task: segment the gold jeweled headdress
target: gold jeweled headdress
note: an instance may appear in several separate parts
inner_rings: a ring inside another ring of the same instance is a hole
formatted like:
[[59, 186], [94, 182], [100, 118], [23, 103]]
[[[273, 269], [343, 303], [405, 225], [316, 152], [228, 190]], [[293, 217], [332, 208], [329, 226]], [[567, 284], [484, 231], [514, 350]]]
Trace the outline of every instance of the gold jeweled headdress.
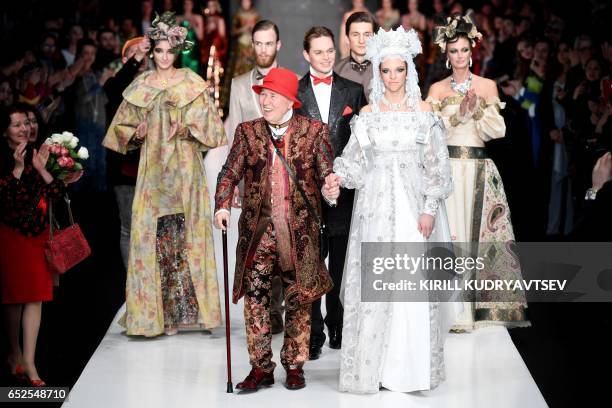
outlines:
[[446, 24], [437, 25], [433, 30], [433, 34], [434, 42], [440, 47], [443, 52], [446, 51], [446, 45], [448, 41], [453, 39], [462, 34], [467, 36], [473, 48], [482, 37], [482, 34], [478, 31], [475, 23], [472, 17], [472, 10], [470, 10], [464, 15], [456, 14], [446, 19]]

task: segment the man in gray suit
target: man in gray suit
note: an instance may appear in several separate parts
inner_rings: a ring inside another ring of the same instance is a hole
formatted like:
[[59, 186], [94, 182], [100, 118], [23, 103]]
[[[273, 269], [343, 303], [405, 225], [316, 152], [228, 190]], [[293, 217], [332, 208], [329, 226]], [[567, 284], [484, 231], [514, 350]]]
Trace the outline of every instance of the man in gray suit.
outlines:
[[258, 96], [252, 89], [252, 85], [261, 85], [263, 81], [263, 77], [273, 68], [277, 66], [277, 54], [281, 47], [278, 28], [272, 21], [266, 20], [260, 20], [254, 27], [252, 31], [252, 44], [256, 57], [256, 65], [252, 70], [232, 79], [231, 86], [230, 101], [228, 118], [229, 126], [228, 143], [231, 146], [236, 128], [240, 123], [257, 119], [263, 116], [258, 101]]
[[[229, 113], [227, 118], [229, 131], [228, 136], [228, 144], [232, 145], [236, 127], [241, 123], [254, 120], [263, 116], [259, 102], [259, 96], [252, 90], [252, 85], [261, 85], [264, 77], [272, 68], [277, 67], [277, 54], [281, 47], [278, 27], [274, 22], [267, 20], [260, 20], [252, 29], [252, 44], [256, 57], [256, 66], [250, 71], [232, 79], [231, 87]], [[272, 280], [271, 317], [271, 329], [273, 334], [283, 332], [283, 314], [282, 303], [283, 299], [281, 278], [277, 276]], [[237, 186], [234, 192], [233, 206], [239, 207], [241, 194]]]

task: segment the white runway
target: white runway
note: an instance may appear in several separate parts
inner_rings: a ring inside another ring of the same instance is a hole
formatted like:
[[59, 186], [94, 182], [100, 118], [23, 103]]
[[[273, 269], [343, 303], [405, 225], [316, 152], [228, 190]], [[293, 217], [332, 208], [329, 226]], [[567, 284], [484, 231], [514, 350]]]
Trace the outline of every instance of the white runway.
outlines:
[[[209, 407], [256, 408], [282, 405], [291, 408], [320, 406], [356, 408], [375, 407], [506, 408], [539, 408], [547, 405], [505, 329], [500, 327], [485, 328], [470, 334], [450, 334], [446, 344], [446, 366], [447, 380], [438, 388], [431, 392], [406, 394], [383, 391], [375, 395], [354, 395], [337, 392], [340, 352], [324, 346], [321, 359], [305, 364], [307, 388], [292, 392], [284, 388], [285, 373], [279, 363], [275, 371], [276, 384], [252, 394], [226, 394], [225, 345], [223, 328], [215, 329], [211, 335], [194, 332], [182, 332], [172, 337], [162, 336], [152, 339], [132, 339], [121, 333], [122, 328], [114, 322], [75, 385], [63, 407], [104, 408]], [[241, 314], [232, 318], [232, 346], [234, 386], [248, 374], [249, 368], [245, 333]], [[273, 343], [274, 358], [277, 363], [283, 335], [275, 335]]]
[[[67, 408], [120, 408], [215, 407], [250, 408], [282, 406], [289, 408], [308, 407], [344, 407], [349, 408], [372, 407], [509, 408], [539, 408], [547, 405], [505, 329], [500, 327], [485, 328], [470, 334], [450, 334], [445, 349], [447, 380], [438, 388], [431, 392], [406, 394], [383, 391], [374, 395], [354, 395], [338, 392], [339, 358], [340, 352], [324, 346], [321, 359], [305, 364], [307, 388], [296, 391], [286, 390], [283, 385], [285, 375], [278, 358], [283, 335], [275, 335], [273, 343], [274, 358], [278, 365], [275, 372], [276, 385], [253, 394], [243, 395], [226, 393], [226, 381], [224, 328], [215, 329], [209, 336], [200, 332], [182, 332], [172, 337], [162, 336], [152, 339], [136, 339], [125, 336], [117, 322], [124, 309], [118, 313], [101, 343], [88, 363], [63, 406]], [[234, 386], [246, 376], [249, 370], [241, 302], [231, 307], [233, 372]], [[216, 176], [225, 158], [227, 148], [219, 148], [209, 152], [205, 160], [211, 199], [216, 182]], [[239, 211], [232, 214], [229, 236], [231, 282], [233, 272], [236, 227]], [[215, 229], [215, 246], [221, 292], [223, 287], [221, 244], [221, 234]]]

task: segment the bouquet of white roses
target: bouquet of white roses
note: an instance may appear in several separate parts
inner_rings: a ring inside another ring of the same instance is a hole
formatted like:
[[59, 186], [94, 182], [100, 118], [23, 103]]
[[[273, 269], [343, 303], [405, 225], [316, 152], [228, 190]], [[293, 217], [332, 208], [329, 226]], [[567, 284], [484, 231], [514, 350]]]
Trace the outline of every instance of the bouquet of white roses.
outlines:
[[83, 147], [77, 148], [79, 139], [70, 132], [64, 131], [62, 134], [56, 133], [46, 139], [45, 144], [49, 145], [49, 158], [46, 167], [49, 172], [62, 181], [68, 174], [84, 170], [81, 160], [85, 160], [89, 157], [87, 148]]

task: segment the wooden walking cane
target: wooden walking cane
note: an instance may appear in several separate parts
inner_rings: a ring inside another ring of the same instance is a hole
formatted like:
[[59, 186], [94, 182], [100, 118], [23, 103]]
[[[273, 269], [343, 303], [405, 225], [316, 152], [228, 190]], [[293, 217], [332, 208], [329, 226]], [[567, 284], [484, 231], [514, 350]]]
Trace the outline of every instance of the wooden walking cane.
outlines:
[[231, 350], [230, 327], [229, 293], [229, 289], [227, 243], [227, 225], [226, 221], [222, 221], [225, 229], [222, 230], [223, 258], [224, 276], [225, 315], [226, 341], [227, 367], [227, 393], [233, 393], [232, 377], [231, 370]]

